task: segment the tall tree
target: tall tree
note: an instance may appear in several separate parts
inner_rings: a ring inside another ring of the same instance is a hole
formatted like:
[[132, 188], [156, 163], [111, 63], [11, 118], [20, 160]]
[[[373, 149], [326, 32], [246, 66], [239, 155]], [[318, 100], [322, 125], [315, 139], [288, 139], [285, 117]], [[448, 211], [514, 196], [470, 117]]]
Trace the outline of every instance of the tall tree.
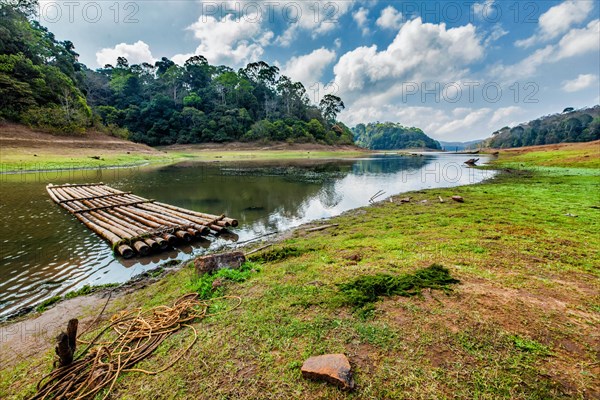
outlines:
[[319, 104], [320, 109], [324, 116], [327, 121], [332, 124], [335, 123], [336, 118], [339, 113], [345, 108], [345, 106], [341, 98], [335, 95], [327, 94], [322, 99]]

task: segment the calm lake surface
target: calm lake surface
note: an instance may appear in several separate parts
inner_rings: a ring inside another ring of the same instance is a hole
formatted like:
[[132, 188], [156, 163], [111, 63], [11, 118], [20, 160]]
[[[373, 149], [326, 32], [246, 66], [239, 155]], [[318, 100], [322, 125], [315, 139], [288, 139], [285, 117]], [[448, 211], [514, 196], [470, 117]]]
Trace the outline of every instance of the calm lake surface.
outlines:
[[[385, 192], [378, 200], [406, 191], [477, 183], [492, 176], [493, 172], [468, 168], [462, 163], [473, 156], [437, 153], [422, 156], [376, 155], [358, 159], [310, 160], [271, 162], [183, 163], [166, 166], [153, 166], [119, 169], [78, 170], [8, 175], [0, 175], [0, 217], [3, 228], [0, 232], [0, 317], [8, 315], [23, 307], [35, 305], [47, 298], [80, 288], [86, 284], [95, 285], [125, 281], [168, 260], [184, 260], [207, 251], [237, 244], [271, 232], [281, 231], [315, 220], [338, 215], [345, 211], [370, 204], [369, 199], [379, 191]], [[47, 184], [80, 183], [103, 182], [123, 191], [131, 191], [138, 195], [190, 209], [237, 218], [240, 224], [231, 234], [217, 239], [213, 238], [152, 257], [130, 260], [115, 258], [109, 245], [64, 210], [51, 201], [45, 190]]]

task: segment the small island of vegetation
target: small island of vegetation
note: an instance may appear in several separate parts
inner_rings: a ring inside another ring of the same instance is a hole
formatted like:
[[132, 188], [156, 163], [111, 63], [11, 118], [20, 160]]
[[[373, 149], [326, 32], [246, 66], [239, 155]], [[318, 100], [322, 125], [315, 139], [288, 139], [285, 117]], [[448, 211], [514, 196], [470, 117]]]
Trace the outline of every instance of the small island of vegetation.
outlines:
[[423, 148], [437, 150], [441, 150], [440, 143], [427, 136], [421, 129], [413, 127], [406, 127], [398, 123], [387, 122], [383, 123], [379, 123], [359, 124], [352, 129], [355, 142], [358, 146], [374, 150], [398, 150], [412, 148]]

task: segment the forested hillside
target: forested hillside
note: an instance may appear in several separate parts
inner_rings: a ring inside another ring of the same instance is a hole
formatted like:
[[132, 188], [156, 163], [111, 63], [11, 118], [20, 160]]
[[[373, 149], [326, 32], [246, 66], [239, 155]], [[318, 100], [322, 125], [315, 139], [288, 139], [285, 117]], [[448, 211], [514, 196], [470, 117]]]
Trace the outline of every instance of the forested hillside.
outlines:
[[484, 147], [499, 148], [508, 148], [526, 146], [552, 144], [567, 142], [585, 142], [600, 139], [600, 104], [596, 106], [579, 110], [567, 108], [561, 113], [542, 117], [535, 120], [512, 127], [505, 127], [493, 133], [491, 137], [484, 142]]
[[26, 16], [31, 14], [35, 3], [23, 4], [19, 8], [0, 3], [0, 84], [0, 119], [10, 120], [66, 132], [80, 132], [92, 124], [92, 112], [86, 102], [85, 95], [82, 89], [85, 77], [82, 71], [82, 65], [77, 62], [77, 54], [72, 43], [68, 41], [60, 42], [55, 39], [54, 35], [35, 21], [28, 21]]
[[405, 127], [397, 123], [388, 122], [384, 123], [379, 123], [359, 124], [352, 129], [356, 144], [361, 147], [377, 150], [393, 150], [411, 148], [425, 148], [439, 150], [441, 149], [440, 144], [426, 135], [421, 129], [412, 127]]
[[116, 63], [94, 71], [77, 61], [78, 55], [72, 42], [55, 40], [54, 35], [31, 18], [35, 2], [18, 2], [19, 6], [0, 4], [0, 119], [23, 123], [57, 133], [78, 133], [92, 127], [150, 145], [165, 145], [179, 143], [272, 140], [295, 142], [316, 142], [328, 144], [352, 144], [352, 132], [335, 118], [345, 106], [339, 97], [327, 94], [317, 106], [311, 103], [302, 84], [280, 74], [278, 68], [261, 61], [250, 64], [236, 71], [226, 66], [210, 65], [202, 55], [193, 56], [181, 66], [164, 57], [154, 64], [130, 65], [125, 58], [119, 58]]

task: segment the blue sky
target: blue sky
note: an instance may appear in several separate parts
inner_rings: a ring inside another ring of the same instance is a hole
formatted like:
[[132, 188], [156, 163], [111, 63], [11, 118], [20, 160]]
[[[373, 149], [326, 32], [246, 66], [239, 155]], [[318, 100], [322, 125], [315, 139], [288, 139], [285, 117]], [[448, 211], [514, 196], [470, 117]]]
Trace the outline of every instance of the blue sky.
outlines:
[[560, 111], [567, 106], [579, 108], [600, 103], [600, 5], [592, 0], [562, 1], [388, 1], [366, 0], [332, 1], [159, 1], [63, 1], [41, 0], [38, 19], [61, 39], [73, 40], [82, 61], [93, 69], [115, 61], [117, 56], [126, 56], [131, 63], [152, 62], [164, 56], [182, 64], [190, 55], [202, 54], [212, 63], [238, 68], [250, 62], [262, 60], [280, 67], [282, 72], [303, 83], [314, 102], [328, 92], [341, 96], [347, 107], [339, 118], [352, 127], [359, 122], [390, 121], [419, 127], [436, 139], [449, 141], [485, 138], [499, 128]]

